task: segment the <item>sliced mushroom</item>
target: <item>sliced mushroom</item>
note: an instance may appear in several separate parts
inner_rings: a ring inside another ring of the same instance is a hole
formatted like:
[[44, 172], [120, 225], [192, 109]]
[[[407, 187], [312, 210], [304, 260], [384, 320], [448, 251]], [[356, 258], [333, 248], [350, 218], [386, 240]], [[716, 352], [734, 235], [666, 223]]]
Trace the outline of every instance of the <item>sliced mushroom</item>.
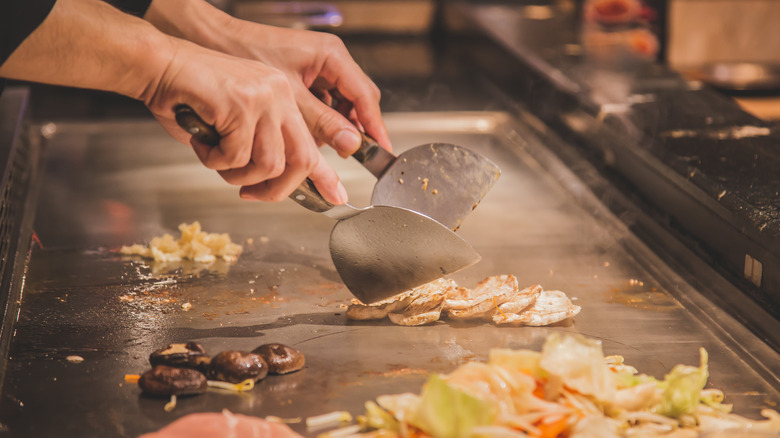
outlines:
[[268, 373], [269, 369], [268, 365], [262, 357], [258, 354], [239, 351], [226, 351], [220, 353], [212, 358], [209, 369], [209, 377], [213, 379], [234, 383], [240, 383], [250, 378], [258, 381], [264, 378]]
[[149, 358], [150, 363], [153, 367], [159, 365], [165, 365], [173, 367], [180, 367], [197, 369], [203, 372], [207, 371], [210, 360], [205, 350], [200, 344], [193, 342], [185, 343], [173, 343], [164, 348], [154, 351]]
[[199, 371], [187, 368], [179, 368], [162, 365], [158, 365], [153, 368], [143, 373], [137, 383], [144, 393], [157, 396], [184, 395], [191, 395], [200, 394], [206, 391], [207, 387], [207, 379], [205, 375]]
[[303, 368], [305, 364], [305, 357], [302, 352], [283, 344], [275, 343], [271, 343], [262, 345], [253, 350], [253, 353], [260, 355], [268, 365], [269, 372], [273, 374], [285, 374], [297, 371]]

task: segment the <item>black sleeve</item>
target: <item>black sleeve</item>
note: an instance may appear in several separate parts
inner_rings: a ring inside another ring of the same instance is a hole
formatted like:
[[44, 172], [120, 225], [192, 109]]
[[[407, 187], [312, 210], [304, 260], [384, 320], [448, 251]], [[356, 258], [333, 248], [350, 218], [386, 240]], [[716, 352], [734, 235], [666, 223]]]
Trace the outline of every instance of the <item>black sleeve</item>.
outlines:
[[53, 6], [56, 0], [0, 0], [0, 65], [2, 65], [15, 50], [43, 21], [47, 17]]
[[[4, 63], [17, 47], [40, 25], [50, 12], [56, 0], [0, 0], [0, 66]], [[144, 15], [152, 0], [105, 0], [121, 10], [140, 17]]]
[[143, 17], [151, 3], [152, 0], [103, 0], [106, 2], [125, 12], [139, 17]]

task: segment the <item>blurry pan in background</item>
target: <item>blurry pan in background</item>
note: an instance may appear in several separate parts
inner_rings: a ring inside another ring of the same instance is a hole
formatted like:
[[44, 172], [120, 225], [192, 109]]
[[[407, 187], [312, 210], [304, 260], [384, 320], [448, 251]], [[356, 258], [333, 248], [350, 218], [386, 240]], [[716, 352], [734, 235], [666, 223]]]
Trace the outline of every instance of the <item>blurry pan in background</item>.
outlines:
[[586, 56], [589, 61], [606, 66], [624, 67], [656, 61], [662, 56], [661, 49], [662, 27], [661, 12], [658, 6], [641, 0], [586, 0], [583, 6], [582, 19], [582, 45]]
[[[669, 8], [668, 22], [669, 30], [669, 39], [668, 62], [671, 67], [684, 72], [694, 70], [707, 71], [720, 87], [728, 87], [729, 83], [724, 73], [725, 69], [714, 67], [719, 65], [732, 66], [749, 64], [766, 66], [780, 64], [780, 29], [777, 25], [780, 21], [780, 2], [770, 0], [671, 0]], [[743, 67], [733, 68], [734, 77], [733, 88], [743, 88], [748, 84], [745, 80], [747, 72]], [[760, 87], [760, 81], [753, 81], [750, 86]], [[762, 72], [758, 77], [766, 77]]]
[[772, 0], [671, 0], [669, 5], [668, 24], [668, 65], [690, 79], [698, 80], [734, 97], [745, 110], [764, 120], [780, 120], [780, 26], [780, 2]]

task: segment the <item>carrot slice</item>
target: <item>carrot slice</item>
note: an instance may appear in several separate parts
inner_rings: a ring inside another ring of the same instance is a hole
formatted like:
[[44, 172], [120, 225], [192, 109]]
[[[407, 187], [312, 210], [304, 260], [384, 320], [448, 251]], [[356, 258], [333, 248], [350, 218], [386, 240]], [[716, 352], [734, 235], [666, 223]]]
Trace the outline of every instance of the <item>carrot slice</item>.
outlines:
[[133, 383], [137, 383], [139, 381], [140, 377], [140, 375], [136, 374], [125, 374], [124, 379], [125, 382]]
[[560, 437], [563, 432], [568, 428], [568, 418], [564, 416], [557, 420], [547, 423], [542, 421], [535, 425], [538, 427], [541, 432], [538, 438], [556, 438]]

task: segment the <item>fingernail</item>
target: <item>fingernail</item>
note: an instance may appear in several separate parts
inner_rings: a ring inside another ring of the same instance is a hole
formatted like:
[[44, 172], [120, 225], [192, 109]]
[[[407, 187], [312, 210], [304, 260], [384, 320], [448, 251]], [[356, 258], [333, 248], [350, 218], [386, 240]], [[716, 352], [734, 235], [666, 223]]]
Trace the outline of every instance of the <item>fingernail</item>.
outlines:
[[335, 136], [334, 141], [336, 149], [343, 151], [352, 153], [357, 150], [360, 146], [361, 141], [360, 136], [353, 131], [349, 129], [343, 129]]
[[341, 205], [347, 203], [348, 199], [348, 195], [346, 190], [340, 180], [337, 185], [337, 195]]

